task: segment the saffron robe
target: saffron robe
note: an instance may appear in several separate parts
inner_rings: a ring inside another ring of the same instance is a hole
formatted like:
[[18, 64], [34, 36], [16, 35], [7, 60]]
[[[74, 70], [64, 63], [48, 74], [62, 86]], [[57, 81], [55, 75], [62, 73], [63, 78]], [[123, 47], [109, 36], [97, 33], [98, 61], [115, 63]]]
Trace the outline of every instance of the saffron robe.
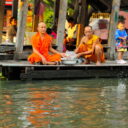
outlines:
[[[35, 48], [38, 52], [44, 56], [46, 60], [50, 62], [61, 61], [61, 57], [60, 54], [49, 54], [49, 49], [52, 42], [52, 37], [47, 34], [45, 34], [44, 38], [42, 41], [40, 36], [39, 33], [36, 33], [32, 38], [32, 44], [33, 48]], [[42, 61], [41, 57], [37, 54], [33, 52], [28, 58], [28, 61], [33, 64], [34, 63], [38, 62], [42, 62]]]
[[[93, 43], [100, 37], [98, 37], [95, 35], [93, 35], [91, 39], [87, 40], [89, 41], [85, 43], [83, 42], [84, 43], [80, 44], [78, 51], [78, 53], [86, 52], [87, 51], [91, 51], [93, 46]], [[97, 56], [95, 54], [95, 50], [94, 52], [88, 55], [84, 55], [84, 59], [85, 58], [91, 61], [96, 62], [97, 60]], [[104, 63], [105, 59], [103, 51], [103, 48], [100, 42], [99, 43], [95, 45], [99, 46], [102, 50], [102, 54], [100, 58], [101, 60], [102, 63], [103, 61]]]

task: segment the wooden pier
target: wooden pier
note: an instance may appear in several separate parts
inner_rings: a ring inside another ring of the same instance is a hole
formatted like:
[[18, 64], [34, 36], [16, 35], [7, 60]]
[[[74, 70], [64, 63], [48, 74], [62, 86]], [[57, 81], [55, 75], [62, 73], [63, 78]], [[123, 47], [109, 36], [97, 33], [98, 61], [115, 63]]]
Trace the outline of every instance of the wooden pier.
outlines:
[[83, 64], [69, 65], [34, 65], [30, 64], [26, 61], [17, 61], [9, 60], [5, 60], [1, 62], [0, 61], [0, 65], [2, 69], [2, 74], [9, 80], [18, 80], [16, 79], [25, 80], [42, 80], [65, 79], [79, 79], [98, 78], [110, 78], [119, 77], [128, 77], [128, 64], [116, 64], [116, 62], [114, 61], [107, 61], [106, 63], [99, 65], [101, 66], [96, 66], [95, 64], [81, 65]]

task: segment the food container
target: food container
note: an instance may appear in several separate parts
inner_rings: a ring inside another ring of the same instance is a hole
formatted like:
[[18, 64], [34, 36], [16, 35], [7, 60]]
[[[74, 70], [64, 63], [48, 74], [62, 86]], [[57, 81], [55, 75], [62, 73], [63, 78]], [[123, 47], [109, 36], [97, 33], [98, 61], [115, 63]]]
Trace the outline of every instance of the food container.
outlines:
[[77, 62], [77, 60], [73, 59], [75, 60], [62, 60], [62, 64], [69, 65], [75, 65]]
[[66, 57], [65, 58], [61, 58], [62, 62], [62, 64], [69, 65], [75, 65], [77, 62], [77, 56], [74, 52], [68, 51], [66, 53]]

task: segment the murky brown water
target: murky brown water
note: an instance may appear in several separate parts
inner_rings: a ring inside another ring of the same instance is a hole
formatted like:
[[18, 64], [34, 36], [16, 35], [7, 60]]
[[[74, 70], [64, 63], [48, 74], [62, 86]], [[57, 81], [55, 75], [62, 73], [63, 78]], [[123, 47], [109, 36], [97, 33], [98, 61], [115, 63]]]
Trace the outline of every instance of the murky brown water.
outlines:
[[61, 81], [48, 81], [28, 82], [24, 83], [19, 81], [0, 81], [0, 128], [128, 128], [128, 80], [124, 79], [92, 79], [88, 80], [83, 80]]

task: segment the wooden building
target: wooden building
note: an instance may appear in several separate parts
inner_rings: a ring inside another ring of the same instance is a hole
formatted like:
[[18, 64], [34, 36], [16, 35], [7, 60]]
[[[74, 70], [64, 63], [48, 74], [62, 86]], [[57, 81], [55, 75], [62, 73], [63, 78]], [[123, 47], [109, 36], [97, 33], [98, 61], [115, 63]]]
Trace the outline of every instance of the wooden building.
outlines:
[[[116, 19], [113, 26], [113, 22], [111, 27], [111, 25], [109, 34], [110, 33], [114, 33], [116, 26], [116, 24], [118, 20], [118, 13], [120, 9], [127, 9], [128, 5], [128, 4], [126, 1], [126, 0], [90, 0], [77, 0], [76, 4], [77, 4], [79, 12], [78, 11], [77, 21], [78, 19], [78, 24], [82, 24], [84, 26], [88, 24], [90, 16], [91, 16], [92, 12], [102, 12], [111, 13], [111, 21], [113, 21], [113, 19]], [[62, 50], [62, 44], [64, 36], [64, 25], [66, 18], [67, 9], [68, 5], [68, 0], [59, 0], [59, 3], [58, 0], [55, 0], [55, 11], [59, 9], [59, 13], [56, 11], [55, 17], [56, 18], [58, 18], [58, 31], [57, 36], [58, 34], [57, 41], [58, 49], [61, 50]], [[18, 54], [22, 53], [23, 47], [23, 41], [25, 30], [25, 23], [26, 19], [27, 9], [28, 0], [19, 0], [19, 11], [20, 9], [18, 16], [19, 14], [18, 23], [18, 29], [16, 50], [16, 54]], [[108, 43], [110, 47], [113, 47], [110, 42], [113, 42], [113, 36], [114, 35], [110, 34], [108, 39], [109, 41]], [[88, 5], [91, 5], [91, 10], [93, 10], [94, 11], [90, 11], [89, 7], [88, 9]], [[14, 6], [17, 4], [17, 0], [13, 0], [13, 2], [15, 2]], [[110, 55], [110, 58], [113, 58], [113, 55]], [[57, 6], [56, 4], [59, 4], [59, 6], [60, 7]], [[2, 0], [1, 2], [4, 1], [6, 0]], [[113, 54], [115, 53], [109, 52]], [[15, 8], [13, 6], [14, 10]], [[110, 32], [112, 31], [113, 29], [113, 32]], [[112, 7], [113, 5], [113, 9]], [[14, 15], [16, 15], [15, 13]], [[21, 34], [22, 32], [22, 36]], [[110, 51], [112, 51], [111, 49]], [[113, 28], [114, 26], [114, 29]]]

